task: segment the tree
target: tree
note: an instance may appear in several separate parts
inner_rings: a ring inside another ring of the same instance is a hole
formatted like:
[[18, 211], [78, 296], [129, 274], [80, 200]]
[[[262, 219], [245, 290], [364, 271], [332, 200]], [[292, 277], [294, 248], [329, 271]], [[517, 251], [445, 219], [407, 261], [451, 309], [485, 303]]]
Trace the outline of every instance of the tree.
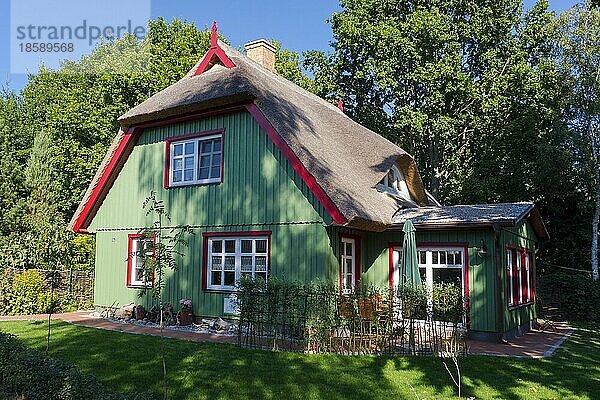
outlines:
[[313, 73], [315, 92], [334, 103], [343, 96], [345, 111], [350, 117], [376, 131], [414, 155], [426, 186], [442, 203], [455, 204], [524, 201], [534, 201], [539, 205], [553, 241], [541, 251], [542, 257], [554, 263], [576, 268], [583, 268], [587, 259], [581, 250], [590, 236], [580, 228], [588, 213], [587, 204], [580, 188], [585, 186], [585, 177], [577, 166], [582, 146], [572, 136], [564, 116], [570, 102], [570, 89], [553, 51], [554, 39], [550, 31], [554, 16], [545, 0], [540, 1], [525, 12], [521, 0], [498, 1], [418, 0], [344, 0], [341, 11], [332, 16], [334, 52], [329, 55], [316, 51], [305, 53], [305, 67]]
[[561, 65], [572, 90], [571, 106], [566, 116], [577, 141], [581, 144], [578, 154], [578, 162], [574, 165], [591, 184], [591, 187], [579, 187], [588, 193], [588, 201], [594, 204], [592, 223], [591, 252], [592, 275], [594, 280], [598, 280], [600, 276], [598, 270], [598, 249], [600, 214], [600, 11], [589, 1], [582, 4], [578, 4], [563, 13], [556, 22], [555, 36], [556, 40], [555, 54]]
[[[188, 226], [180, 226], [168, 229], [168, 233], [163, 232], [164, 228], [164, 222], [170, 221], [170, 217], [165, 208], [164, 202], [156, 198], [153, 191], [144, 201], [143, 206], [146, 215], [152, 215], [155, 219], [152, 226], [146, 228], [141, 231], [141, 257], [143, 261], [143, 273], [146, 282], [153, 282], [152, 286], [141, 290], [139, 295], [144, 295], [147, 291], [151, 292], [153, 299], [157, 301], [160, 315], [160, 323], [161, 353], [163, 372], [163, 396], [165, 400], [168, 396], [167, 383], [167, 370], [164, 345], [164, 337], [165, 313], [162, 293], [165, 285], [164, 277], [167, 270], [176, 270], [179, 258], [185, 255], [180, 249], [188, 245], [184, 236], [194, 234], [193, 230]], [[131, 253], [128, 257], [134, 257]]]

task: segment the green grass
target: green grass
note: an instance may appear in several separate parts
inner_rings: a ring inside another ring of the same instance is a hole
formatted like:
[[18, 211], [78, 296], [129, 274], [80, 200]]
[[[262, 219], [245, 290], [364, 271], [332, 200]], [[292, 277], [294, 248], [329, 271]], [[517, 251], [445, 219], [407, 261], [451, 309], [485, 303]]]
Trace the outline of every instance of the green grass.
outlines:
[[[241, 349], [232, 345], [197, 343], [166, 338], [166, 345], [170, 393], [171, 399], [418, 399], [453, 399], [454, 389], [440, 359], [427, 357], [391, 357], [310, 355], [266, 352]], [[459, 360], [463, 376], [463, 396], [473, 396], [479, 399], [600, 399], [600, 326], [593, 327], [589, 325], [580, 328], [553, 357], [546, 359], [518, 359], [503, 357], [470, 356]], [[148, 390], [161, 394], [162, 376], [158, 351], [159, 339], [155, 337], [118, 333], [74, 326], [61, 322], [54, 322], [50, 355], [73, 363], [83, 371], [93, 373], [107, 386], [119, 391]], [[0, 322], [0, 330], [18, 335], [27, 345], [45, 349], [46, 327], [42, 321]]]

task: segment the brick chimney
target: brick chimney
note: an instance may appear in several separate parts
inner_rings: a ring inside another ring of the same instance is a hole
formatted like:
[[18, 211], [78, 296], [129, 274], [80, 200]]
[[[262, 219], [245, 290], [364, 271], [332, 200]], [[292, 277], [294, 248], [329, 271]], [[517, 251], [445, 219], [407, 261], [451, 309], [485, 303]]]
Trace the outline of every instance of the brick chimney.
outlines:
[[256, 62], [271, 72], [275, 73], [275, 60], [276, 48], [270, 43], [264, 39], [260, 39], [245, 44], [244, 46], [245, 48], [247, 57]]

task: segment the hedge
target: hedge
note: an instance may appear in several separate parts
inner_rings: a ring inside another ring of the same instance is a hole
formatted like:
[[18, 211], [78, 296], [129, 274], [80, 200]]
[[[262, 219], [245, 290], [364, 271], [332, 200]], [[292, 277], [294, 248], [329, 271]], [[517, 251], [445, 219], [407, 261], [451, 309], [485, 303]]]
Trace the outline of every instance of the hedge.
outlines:
[[2, 393], [13, 396], [21, 396], [29, 400], [73, 400], [77, 399], [94, 400], [146, 400], [155, 398], [150, 394], [146, 393], [127, 395], [114, 392], [101, 385], [93, 375], [82, 373], [71, 365], [59, 360], [48, 357], [40, 351], [26, 346], [14, 336], [0, 332], [0, 398]]
[[544, 306], [556, 306], [562, 317], [569, 320], [600, 321], [600, 281], [593, 281], [589, 275], [580, 273], [575, 274], [559, 273], [552, 273], [538, 277], [538, 295], [541, 299]]

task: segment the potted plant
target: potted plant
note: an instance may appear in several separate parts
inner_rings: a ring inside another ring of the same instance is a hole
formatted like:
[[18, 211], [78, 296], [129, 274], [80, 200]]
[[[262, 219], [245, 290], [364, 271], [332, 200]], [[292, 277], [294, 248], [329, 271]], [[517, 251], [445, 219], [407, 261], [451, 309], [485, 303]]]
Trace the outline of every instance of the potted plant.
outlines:
[[177, 316], [178, 322], [180, 326], [187, 326], [191, 324], [193, 319], [192, 310], [192, 301], [189, 299], [181, 299], [179, 302], [181, 308]]

